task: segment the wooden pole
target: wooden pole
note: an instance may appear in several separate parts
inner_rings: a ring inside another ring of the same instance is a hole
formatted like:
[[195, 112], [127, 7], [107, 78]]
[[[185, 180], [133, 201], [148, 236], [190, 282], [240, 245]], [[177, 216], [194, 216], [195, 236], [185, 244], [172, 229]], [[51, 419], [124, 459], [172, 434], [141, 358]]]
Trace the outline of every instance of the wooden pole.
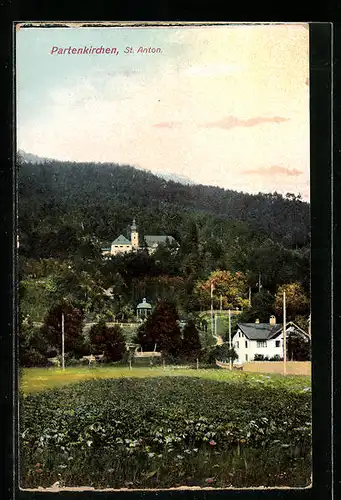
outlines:
[[[231, 311], [229, 308], [229, 344], [230, 354], [231, 354], [232, 345], [231, 340]], [[232, 359], [230, 355], [229, 359], [229, 367], [231, 371], [232, 369]]]
[[211, 284], [211, 334], [214, 335], [214, 325], [213, 308], [213, 284]]
[[64, 314], [62, 311], [62, 326], [61, 324], [62, 330], [62, 369], [65, 370], [65, 340], [64, 323]]
[[222, 311], [222, 295], [220, 295], [220, 311]]
[[251, 307], [251, 287], [249, 287], [249, 307]]
[[197, 357], [196, 364], [196, 368], [199, 369], [199, 360]]
[[283, 295], [283, 365], [284, 375], [286, 375], [286, 367], [287, 355], [286, 336], [286, 295], [284, 290]]
[[217, 310], [215, 313], [215, 329], [214, 327], [215, 333], [215, 337], [217, 337]]

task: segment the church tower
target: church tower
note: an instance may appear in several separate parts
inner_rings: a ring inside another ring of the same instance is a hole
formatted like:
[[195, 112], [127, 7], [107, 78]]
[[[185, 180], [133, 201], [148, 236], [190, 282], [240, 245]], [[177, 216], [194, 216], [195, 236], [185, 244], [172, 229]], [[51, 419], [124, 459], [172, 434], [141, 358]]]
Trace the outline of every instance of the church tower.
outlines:
[[134, 218], [131, 227], [131, 241], [132, 247], [133, 249], [137, 249], [139, 245], [139, 241], [137, 229], [136, 223]]

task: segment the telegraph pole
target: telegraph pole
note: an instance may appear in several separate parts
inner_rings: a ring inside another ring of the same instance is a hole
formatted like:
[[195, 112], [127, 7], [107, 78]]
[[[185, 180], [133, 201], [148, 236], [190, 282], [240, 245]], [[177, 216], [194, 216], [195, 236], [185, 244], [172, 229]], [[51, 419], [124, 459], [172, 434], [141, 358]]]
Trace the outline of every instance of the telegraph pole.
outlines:
[[220, 311], [222, 311], [222, 295], [220, 295]]
[[284, 375], [286, 375], [286, 367], [287, 355], [286, 336], [286, 295], [284, 290], [283, 295], [283, 365]]
[[230, 355], [229, 360], [230, 370], [232, 370], [232, 364], [231, 351], [232, 347], [231, 340], [231, 311], [229, 308], [229, 343]]
[[249, 287], [249, 307], [251, 307], [251, 287]]
[[65, 345], [64, 347], [65, 341], [64, 323], [64, 312], [62, 312], [62, 322], [61, 326], [62, 332], [62, 369], [65, 370]]
[[211, 285], [211, 332], [213, 336], [214, 334], [214, 325], [213, 308], [213, 292], [214, 286], [212, 282]]

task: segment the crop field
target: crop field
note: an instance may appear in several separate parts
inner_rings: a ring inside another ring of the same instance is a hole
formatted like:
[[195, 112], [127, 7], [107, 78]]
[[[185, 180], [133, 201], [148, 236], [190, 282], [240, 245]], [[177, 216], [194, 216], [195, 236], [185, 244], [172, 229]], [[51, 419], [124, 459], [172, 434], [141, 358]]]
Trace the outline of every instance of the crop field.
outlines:
[[311, 481], [311, 404], [310, 381], [308, 377], [230, 373], [223, 370], [210, 370], [147, 368], [103, 367], [61, 370], [28, 369], [22, 373], [20, 404], [20, 432], [21, 488], [49, 487], [58, 482], [60, 487], [86, 486], [97, 488], [158, 489], [195, 486], [214, 488], [272, 486], [307, 487]]

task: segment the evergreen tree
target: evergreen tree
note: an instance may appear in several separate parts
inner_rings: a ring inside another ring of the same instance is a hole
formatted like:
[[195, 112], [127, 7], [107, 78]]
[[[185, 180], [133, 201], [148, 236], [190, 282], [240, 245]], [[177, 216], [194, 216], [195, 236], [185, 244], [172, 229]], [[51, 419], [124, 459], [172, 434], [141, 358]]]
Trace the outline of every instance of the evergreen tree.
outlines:
[[62, 320], [62, 314], [64, 314], [64, 337], [65, 353], [70, 353], [77, 357], [79, 357], [85, 354], [84, 338], [82, 333], [84, 317], [81, 311], [65, 303], [60, 303], [50, 309], [45, 319], [42, 331], [46, 338], [50, 346], [56, 348], [59, 353], [61, 352]]
[[179, 318], [174, 304], [168, 301], [161, 300], [157, 305], [152, 313], [143, 325], [138, 329], [137, 340], [144, 351], [153, 351], [156, 344], [156, 350], [160, 351], [166, 355], [174, 356], [178, 356], [181, 350], [181, 332], [178, 323]]
[[98, 354], [103, 353], [105, 357], [108, 361], [117, 361], [121, 360], [126, 350], [126, 345], [124, 336], [121, 328], [117, 325], [110, 327], [108, 327], [103, 319], [96, 324], [92, 326], [89, 333], [91, 348], [93, 354]]
[[201, 348], [201, 344], [199, 334], [195, 324], [195, 321], [191, 319], [187, 323], [184, 328], [183, 332], [182, 351], [183, 356], [187, 359], [192, 361], [198, 358], [200, 353]]

